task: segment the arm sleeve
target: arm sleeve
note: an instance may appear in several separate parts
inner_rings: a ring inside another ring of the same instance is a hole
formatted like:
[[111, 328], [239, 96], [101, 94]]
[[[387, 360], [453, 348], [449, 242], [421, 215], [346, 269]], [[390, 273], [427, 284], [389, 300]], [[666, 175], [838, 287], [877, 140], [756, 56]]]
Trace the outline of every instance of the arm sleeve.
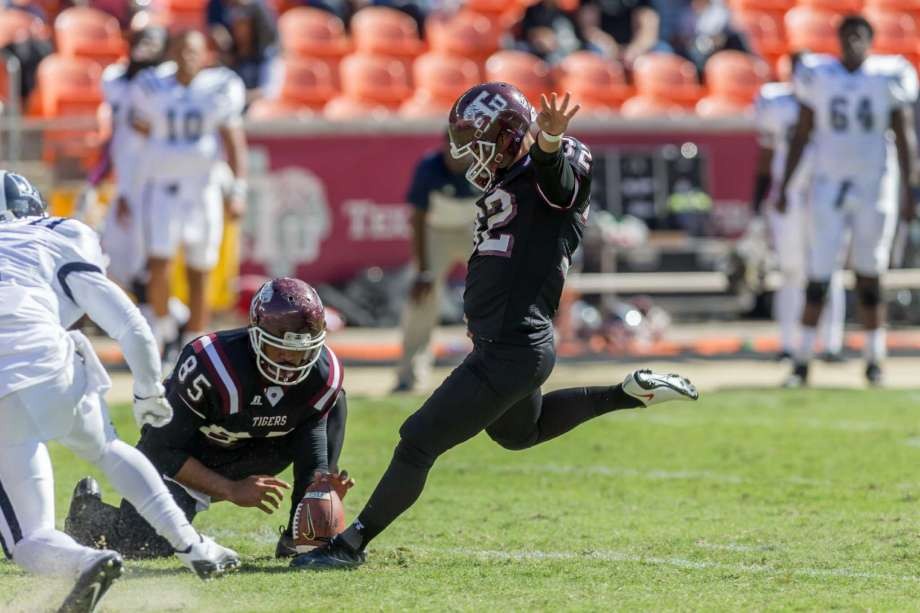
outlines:
[[422, 161], [416, 166], [407, 196], [407, 201], [415, 208], [424, 211], [429, 210], [429, 201], [430, 187], [427, 178], [426, 164]]
[[78, 270], [68, 273], [66, 264], [58, 271], [62, 287], [96, 324], [100, 326], [109, 336], [119, 342], [134, 379], [134, 394], [141, 397], [155, 396], [163, 393], [163, 387], [160, 383], [161, 366], [158, 348], [148, 325], [137, 308], [119, 287], [105, 277], [101, 271]]
[[224, 126], [240, 126], [242, 123], [242, 117], [245, 106], [246, 96], [245, 86], [240, 78], [235, 74], [227, 69], [227, 81], [224, 86], [218, 99], [219, 112], [218, 123]]
[[346, 394], [343, 389], [339, 394], [327, 417], [326, 433], [328, 454], [328, 466], [330, 470], [339, 468], [339, 460], [344, 442], [347, 414], [347, 403]]
[[529, 150], [535, 171], [538, 191], [548, 205], [557, 209], [571, 209], [578, 201], [587, 199], [587, 194], [581, 194], [580, 190], [585, 178], [590, 176], [592, 161], [590, 152], [586, 146], [573, 138], [565, 138], [559, 150], [553, 153], [545, 153], [536, 142]]
[[816, 92], [820, 89], [820, 85], [818, 84], [820, 68], [816, 65], [812, 65], [808, 60], [803, 60], [793, 74], [793, 85], [796, 96], [801, 103], [811, 108], [815, 108], [816, 104], [815, 100]]
[[291, 510], [288, 528], [292, 525], [294, 513], [312, 479], [315, 470], [328, 470], [327, 449], [327, 417], [325, 416], [313, 422], [304, 423], [289, 436], [294, 436], [293, 445], [294, 459], [293, 464], [294, 484], [291, 496]]
[[774, 150], [776, 146], [774, 135], [775, 131], [772, 121], [771, 107], [768, 100], [762, 95], [759, 95], [755, 102], [755, 123], [758, 133], [758, 144], [764, 148]]
[[898, 108], [912, 105], [917, 101], [918, 95], [918, 80], [916, 70], [910, 64], [905, 61], [899, 71], [890, 79], [889, 90], [892, 100], [892, 106]]

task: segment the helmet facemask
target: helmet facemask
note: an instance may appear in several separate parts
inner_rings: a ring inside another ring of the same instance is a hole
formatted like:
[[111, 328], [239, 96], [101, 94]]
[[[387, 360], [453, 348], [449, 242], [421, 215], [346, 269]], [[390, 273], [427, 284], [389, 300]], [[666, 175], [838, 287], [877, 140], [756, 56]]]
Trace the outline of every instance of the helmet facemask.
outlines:
[[[285, 332], [283, 338], [271, 334], [258, 326], [250, 326], [249, 331], [251, 344], [257, 356], [257, 367], [262, 376], [275, 384], [288, 386], [300, 383], [308, 376], [313, 366], [319, 358], [326, 338], [325, 329], [314, 335], [306, 333]], [[303, 352], [303, 356], [299, 365], [293, 366], [279, 363], [271, 359], [265, 352], [265, 346], [273, 347], [281, 350]]]

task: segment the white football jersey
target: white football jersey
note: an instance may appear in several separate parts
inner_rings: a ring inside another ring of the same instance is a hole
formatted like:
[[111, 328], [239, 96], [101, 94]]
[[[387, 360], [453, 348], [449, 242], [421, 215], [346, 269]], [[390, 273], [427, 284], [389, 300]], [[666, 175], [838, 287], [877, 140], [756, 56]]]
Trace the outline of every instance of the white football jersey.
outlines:
[[124, 195], [131, 192], [134, 173], [137, 167], [141, 162], [140, 158], [144, 143], [143, 137], [131, 127], [131, 91], [134, 81], [126, 79], [126, 64], [112, 64], [105, 69], [102, 76], [102, 88], [105, 101], [111, 109], [112, 134], [109, 153], [117, 177], [120, 193]]
[[825, 56], [806, 56], [796, 71], [794, 79], [796, 94], [800, 101], [815, 112], [815, 123], [812, 139], [814, 149], [814, 172], [830, 178], [852, 178], [881, 179], [888, 165], [888, 156], [890, 116], [894, 110], [913, 103], [917, 97], [917, 76], [912, 66], [899, 56], [871, 56], [855, 72], [849, 72], [838, 60]]
[[96, 233], [83, 223], [71, 218], [45, 218], [31, 217], [0, 224], [0, 397], [51, 378], [72, 361], [73, 343], [65, 331], [85, 314], [73, 300], [67, 282], [68, 275], [75, 272], [98, 271], [104, 273], [106, 264]]
[[[771, 166], [771, 176], [776, 186], [781, 182], [783, 175], [790, 144], [798, 119], [800, 105], [791, 84], [778, 82], [763, 84], [755, 104], [755, 120], [759, 134], [759, 141], [762, 146], [773, 151]], [[794, 178], [796, 182], [805, 181], [810, 172], [812, 147], [808, 146], [803, 154]]]
[[135, 78], [136, 86], [132, 88], [132, 108], [137, 117], [149, 125], [152, 131], [146, 140], [146, 158], [149, 172], [155, 169], [157, 177], [177, 178], [206, 176], [221, 158], [222, 150], [219, 132], [222, 127], [241, 122], [245, 101], [245, 88], [239, 77], [230, 70], [222, 67], [203, 69], [187, 87], [177, 82], [175, 64], [170, 63], [144, 71]]

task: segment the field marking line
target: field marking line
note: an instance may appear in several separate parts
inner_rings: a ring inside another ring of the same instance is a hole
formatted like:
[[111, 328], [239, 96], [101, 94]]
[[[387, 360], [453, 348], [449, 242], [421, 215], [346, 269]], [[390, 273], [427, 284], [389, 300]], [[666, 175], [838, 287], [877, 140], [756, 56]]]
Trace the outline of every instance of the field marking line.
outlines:
[[900, 575], [862, 571], [846, 568], [782, 567], [766, 565], [742, 564], [692, 560], [676, 557], [643, 556], [615, 550], [603, 550], [587, 551], [582, 553], [559, 551], [504, 551], [469, 548], [412, 548], [412, 550], [429, 553], [453, 555], [491, 560], [524, 561], [541, 561], [596, 560], [607, 562], [637, 563], [672, 567], [693, 570], [719, 570], [738, 573], [778, 575], [789, 574], [808, 577], [836, 577], [857, 579], [884, 580], [915, 583], [920, 582], [920, 576]]

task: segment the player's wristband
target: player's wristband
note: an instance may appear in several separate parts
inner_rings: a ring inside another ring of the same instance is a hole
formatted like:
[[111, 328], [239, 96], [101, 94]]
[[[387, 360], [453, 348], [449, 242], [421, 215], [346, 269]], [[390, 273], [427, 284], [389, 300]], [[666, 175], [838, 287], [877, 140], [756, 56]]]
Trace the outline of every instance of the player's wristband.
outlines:
[[241, 178], [237, 178], [239, 179], [235, 179], [231, 188], [231, 194], [236, 198], [242, 199], [246, 197], [248, 189], [248, 184], [246, 180]]
[[565, 134], [563, 133], [556, 135], [552, 135], [546, 132], [541, 130], [542, 137], [549, 143], [557, 143], [561, 141]]

